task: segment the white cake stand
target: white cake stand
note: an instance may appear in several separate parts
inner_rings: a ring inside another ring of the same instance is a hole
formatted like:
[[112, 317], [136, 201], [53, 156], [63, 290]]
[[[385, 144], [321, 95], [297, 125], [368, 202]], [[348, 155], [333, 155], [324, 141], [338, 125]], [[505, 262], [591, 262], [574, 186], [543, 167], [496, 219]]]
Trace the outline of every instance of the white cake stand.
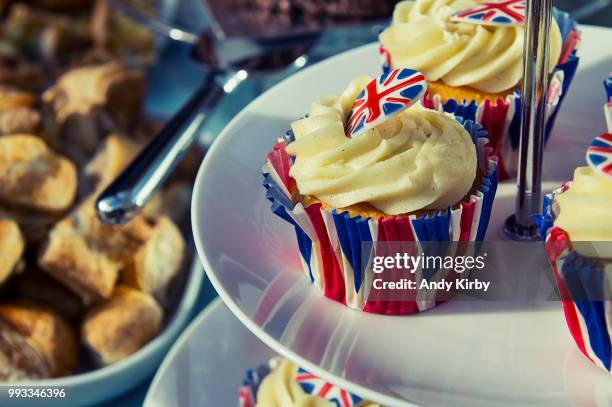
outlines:
[[[342, 90], [348, 79], [360, 74], [374, 75], [379, 71], [376, 43], [331, 58], [287, 79], [255, 100], [228, 125], [207, 155], [196, 180], [192, 204], [193, 228], [198, 251], [210, 279], [223, 300], [246, 327], [274, 350], [332, 382], [369, 399], [388, 405], [465, 405], [480, 406], [515, 405], [609, 405], [612, 398], [612, 378], [590, 364], [579, 354], [567, 330], [559, 303], [450, 302], [418, 316], [390, 317], [357, 312], [325, 298], [310, 286], [302, 275], [292, 230], [271, 212], [262, 187], [260, 169], [266, 154], [276, 138], [284, 133], [290, 122], [308, 110], [309, 102], [325, 95]], [[584, 165], [584, 151], [591, 139], [605, 128], [601, 107], [603, 99], [601, 81], [612, 67], [612, 49], [600, 45], [612, 43], [612, 30], [582, 26], [583, 42], [580, 68], [556, 124], [544, 161], [545, 191], [571, 178], [574, 167]], [[515, 184], [502, 184], [499, 188], [487, 240], [503, 240], [502, 224], [514, 207]]]

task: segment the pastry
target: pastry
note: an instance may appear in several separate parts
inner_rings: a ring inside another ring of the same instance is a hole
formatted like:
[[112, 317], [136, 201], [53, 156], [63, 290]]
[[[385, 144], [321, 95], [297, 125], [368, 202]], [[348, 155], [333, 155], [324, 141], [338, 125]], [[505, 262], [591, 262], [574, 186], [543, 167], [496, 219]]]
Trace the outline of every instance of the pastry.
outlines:
[[184, 249], [184, 242], [175, 224], [165, 216], [165, 204], [159, 194], [146, 206], [143, 212], [124, 225], [110, 225], [100, 221], [95, 210], [95, 199], [98, 193], [116, 177], [130, 161], [139, 148], [137, 144], [121, 136], [112, 134], [105, 141], [94, 157], [84, 168], [85, 177], [81, 193], [83, 200], [69, 215], [57, 223], [50, 232], [39, 258], [39, 263], [42, 268], [81, 297], [86, 304], [94, 303], [110, 296], [122, 270], [125, 279], [130, 285], [154, 294], [165, 305], [168, 288], [182, 261]]
[[122, 272], [122, 281], [131, 286], [154, 296], [160, 304], [165, 305], [169, 302], [170, 286], [181, 268], [185, 246], [182, 236], [176, 225], [166, 215], [158, 218], [148, 239], [136, 252], [131, 263]]
[[[373, 274], [372, 265], [362, 243], [370, 242], [369, 252], [374, 255], [377, 241], [395, 241], [482, 240], [486, 231], [496, 184], [496, 162], [485, 147], [486, 134], [479, 125], [448, 114], [414, 105], [359, 135], [352, 138], [347, 137], [344, 124], [356, 99], [371, 79], [365, 76], [353, 80], [342, 94], [321, 99], [313, 104], [307, 117], [291, 124], [292, 130], [274, 147], [263, 170], [268, 199], [273, 203], [272, 210], [295, 227], [304, 271], [309, 280], [328, 297], [363, 311], [391, 314], [419, 312], [434, 306], [437, 302], [397, 301], [376, 301], [369, 297]], [[385, 74], [378, 81], [386, 80]]]
[[0, 284], [4, 283], [19, 266], [20, 266], [25, 247], [25, 242], [22, 234], [16, 222], [10, 219], [0, 217]]
[[91, 157], [101, 142], [109, 133], [125, 131], [133, 127], [138, 119], [145, 94], [145, 79], [141, 71], [124, 67], [121, 63], [116, 62], [74, 68], [63, 74], [52, 87], [45, 92], [42, 97], [50, 121], [49, 130], [59, 150], [71, 158], [80, 166], [86, 163], [86, 157]]
[[340, 388], [319, 378], [285, 359], [273, 358], [267, 364], [248, 371], [239, 393], [239, 407], [323, 407], [344, 406], [367, 407], [382, 407], [381, 405], [365, 400], [358, 396]]
[[39, 257], [39, 266], [80, 296], [86, 305], [110, 297], [121, 270], [131, 262], [134, 255], [150, 236], [152, 227], [141, 215], [122, 225], [109, 225], [100, 221], [95, 213], [94, 200], [89, 198], [68, 216], [56, 224], [51, 231]]
[[[422, 100], [426, 107], [455, 113], [467, 119], [476, 120], [488, 131], [494, 152], [500, 159], [500, 177], [514, 176], [518, 138], [520, 87], [523, 71], [522, 67], [524, 28], [521, 24], [511, 25], [490, 25], [482, 20], [478, 23], [459, 22], [453, 18], [460, 12], [475, 7], [484, 0], [413, 0], [399, 2], [394, 11], [392, 24], [380, 34], [381, 51], [383, 58], [383, 69], [403, 67], [418, 69], [424, 73], [429, 82], [428, 95]], [[576, 49], [579, 39], [576, 23], [565, 13], [555, 10], [549, 37], [550, 58], [549, 69], [552, 75], [549, 96], [547, 133], [553, 125], [554, 117], [574, 75], [577, 65]]]
[[17, 206], [43, 212], [54, 213], [63, 212], [71, 206], [76, 193], [77, 176], [75, 167], [70, 161], [56, 154], [50, 150], [42, 139], [31, 135], [12, 135], [0, 137], [0, 202], [8, 205]]
[[84, 320], [81, 332], [83, 343], [94, 356], [95, 361], [100, 365], [108, 365], [121, 360], [140, 349], [152, 339], [160, 330], [163, 313], [162, 309], [151, 295], [123, 286], [118, 286], [110, 299], [91, 309]]
[[88, 243], [85, 236], [78, 230], [73, 218], [62, 220], [53, 227], [42, 250], [39, 260], [40, 267], [79, 296], [84, 303], [88, 305], [109, 297], [112, 293], [121, 265], [118, 261], [113, 261], [104, 251], [93, 246]]
[[78, 348], [75, 334], [72, 327], [65, 321], [51, 310], [28, 303], [0, 304], [0, 381], [17, 381], [33, 379], [40, 379], [64, 376], [70, 374], [76, 366], [78, 355]]
[[39, 112], [35, 107], [36, 98], [31, 94], [14, 89], [0, 86], [0, 136], [10, 134], [34, 134], [39, 130], [41, 122], [41, 116]]

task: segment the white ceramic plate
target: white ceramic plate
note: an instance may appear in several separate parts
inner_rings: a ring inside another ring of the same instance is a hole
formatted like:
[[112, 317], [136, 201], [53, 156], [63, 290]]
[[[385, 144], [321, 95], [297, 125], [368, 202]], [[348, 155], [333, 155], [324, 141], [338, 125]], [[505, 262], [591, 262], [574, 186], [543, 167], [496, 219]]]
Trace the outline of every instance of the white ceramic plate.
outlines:
[[166, 357], [153, 380], [144, 403], [145, 407], [190, 406], [237, 406], [239, 387], [244, 379], [246, 370], [258, 366], [276, 354], [252, 334], [232, 314], [220, 299], [216, 299], [205, 309], [181, 336]]
[[[307, 111], [311, 101], [330, 93], [341, 91], [351, 77], [361, 74], [375, 75], [378, 71], [377, 45], [373, 44], [331, 58], [284, 81], [254, 101], [229, 124], [207, 155], [197, 178], [192, 203], [193, 227], [198, 251], [213, 284], [229, 308], [256, 335], [277, 352], [289, 357], [312, 372], [369, 399], [389, 405], [449, 405], [466, 404], [478, 406], [594, 404], [594, 400], [609, 406], [612, 399], [612, 378], [587, 363], [578, 353], [566, 328], [559, 303], [450, 303], [418, 316], [389, 317], [356, 312], [325, 298], [309, 286], [302, 274], [292, 232], [285, 222], [272, 215], [262, 187], [260, 169], [274, 140], [285, 132], [289, 123]], [[612, 49], [601, 45], [612, 43], [612, 30], [583, 26], [582, 59], [578, 74], [558, 120], [545, 159], [545, 177], [548, 188], [570, 179], [574, 168], [584, 164], [584, 152], [591, 139], [605, 129], [602, 107], [605, 98], [601, 82], [612, 67]], [[490, 240], [502, 240], [501, 225], [513, 208], [515, 187], [511, 184], [500, 185], [488, 236]]]

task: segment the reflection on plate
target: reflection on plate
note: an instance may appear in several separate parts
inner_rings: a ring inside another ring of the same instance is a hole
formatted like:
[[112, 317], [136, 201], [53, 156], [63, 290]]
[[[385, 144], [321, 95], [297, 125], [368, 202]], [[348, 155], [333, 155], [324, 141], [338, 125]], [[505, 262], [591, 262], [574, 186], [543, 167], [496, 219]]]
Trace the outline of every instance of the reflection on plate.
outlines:
[[144, 405], [150, 407], [181, 406], [185, 407], [214, 406], [237, 406], [239, 388], [244, 378], [245, 370], [259, 365], [275, 354], [253, 335], [234, 317], [218, 298], [206, 308], [179, 338], [160, 367], [149, 389]]

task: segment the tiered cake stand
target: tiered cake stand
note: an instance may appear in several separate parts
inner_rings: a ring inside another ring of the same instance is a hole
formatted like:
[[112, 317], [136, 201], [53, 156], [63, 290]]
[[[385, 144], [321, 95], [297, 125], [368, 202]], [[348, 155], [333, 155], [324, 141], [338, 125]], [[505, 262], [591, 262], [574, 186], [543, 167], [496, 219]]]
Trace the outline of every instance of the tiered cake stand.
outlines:
[[[310, 286], [302, 274], [292, 231], [270, 211], [262, 189], [260, 168], [267, 152], [277, 137], [285, 132], [289, 123], [309, 109], [309, 102], [324, 95], [340, 91], [350, 77], [362, 74], [376, 75], [379, 71], [376, 44], [371, 44], [326, 60], [282, 82], [254, 101], [229, 124], [208, 153], [199, 173], [193, 194], [192, 219], [198, 252], [210, 279], [226, 305], [251, 332], [281, 355], [289, 358], [313, 373], [362, 396], [385, 405], [573, 405], [608, 405], [612, 399], [612, 378], [587, 362], [574, 346], [558, 302], [509, 303], [495, 302], [451, 302], [416, 316], [390, 317], [357, 312], [325, 298]], [[601, 81], [612, 67], [612, 30], [582, 26], [581, 66], [558, 119], [545, 156], [543, 170], [543, 191], [550, 190], [571, 177], [575, 166], [584, 165], [584, 152], [591, 139], [605, 128], [601, 107], [603, 99]], [[499, 187], [487, 240], [507, 239], [502, 227], [507, 217], [515, 211], [516, 186], [512, 181]]]
[[[366, 398], [388, 406], [427, 405], [499, 406], [504, 405], [612, 405], [612, 377], [587, 362], [574, 346], [558, 302], [451, 302], [416, 316], [392, 317], [357, 312], [327, 299], [309, 285], [302, 273], [294, 236], [285, 223], [272, 214], [261, 184], [261, 166], [271, 144], [288, 129], [288, 124], [308, 110], [310, 101], [342, 90], [348, 79], [361, 74], [378, 75], [380, 70], [376, 43], [328, 59], [289, 78], [256, 99], [227, 126], [206, 156], [195, 183], [192, 205], [193, 227], [197, 248], [209, 277], [226, 306], [256, 337], [277, 352], [324, 379]], [[552, 0], [530, 0], [526, 43], [522, 148], [518, 183], [511, 182], [499, 185], [487, 240], [532, 239], [529, 215], [539, 209], [541, 194], [572, 178], [573, 169], [584, 164], [584, 152], [591, 139], [604, 130], [601, 81], [612, 68], [612, 29], [582, 26], [581, 65], [558, 119], [546, 153], [542, 161], [541, 110], [546, 87], [545, 67], [547, 21]], [[149, 393], [161, 405], [220, 405], [218, 400], [233, 400], [239, 382], [224, 388], [226, 375], [241, 368], [234, 362], [241, 358], [253, 367], [270, 356], [270, 351], [228, 316], [228, 311], [218, 302], [205, 311], [168, 358], [182, 366], [174, 371], [166, 362], [159, 372], [168, 380], [163, 384], [159, 374]], [[168, 29], [166, 34], [176, 39], [186, 34], [182, 30]], [[505, 221], [514, 213], [515, 221]], [[176, 399], [169, 397], [174, 388]], [[205, 361], [201, 352], [209, 352]]]

